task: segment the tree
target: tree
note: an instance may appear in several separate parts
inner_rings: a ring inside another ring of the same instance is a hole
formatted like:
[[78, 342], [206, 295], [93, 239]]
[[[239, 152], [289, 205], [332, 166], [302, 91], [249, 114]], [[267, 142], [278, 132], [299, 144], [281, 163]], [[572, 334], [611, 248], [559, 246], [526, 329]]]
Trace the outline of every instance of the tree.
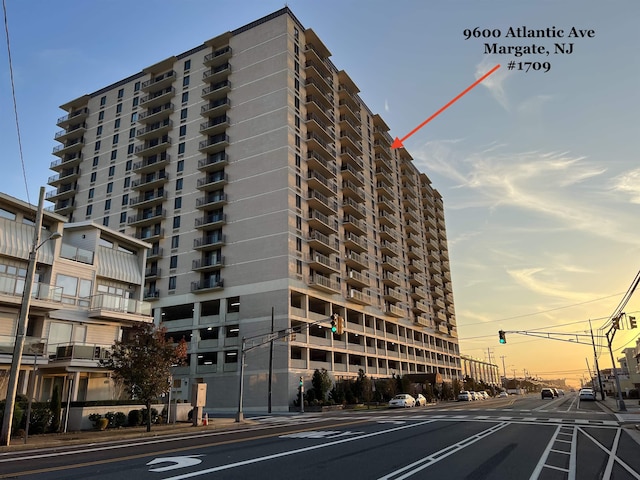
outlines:
[[332, 386], [332, 381], [327, 370], [323, 368], [320, 370], [316, 369], [312, 377], [312, 385], [315, 392], [315, 397], [323, 403], [326, 399], [327, 394]]
[[53, 391], [50, 403], [50, 408], [52, 416], [51, 418], [50, 431], [56, 433], [60, 430], [61, 408], [61, 396], [59, 386], [55, 384]]
[[166, 328], [162, 327], [156, 330], [152, 324], [142, 324], [129, 330], [124, 338], [113, 345], [108, 360], [101, 361], [103, 365], [112, 370], [115, 381], [120, 381], [128, 388], [131, 398], [141, 400], [145, 405], [147, 414], [146, 416], [147, 432], [151, 431], [151, 403], [162, 394], [166, 392], [170, 386], [168, 380], [171, 374], [171, 367], [184, 364], [187, 353], [187, 344], [183, 337], [177, 344], [167, 335]]

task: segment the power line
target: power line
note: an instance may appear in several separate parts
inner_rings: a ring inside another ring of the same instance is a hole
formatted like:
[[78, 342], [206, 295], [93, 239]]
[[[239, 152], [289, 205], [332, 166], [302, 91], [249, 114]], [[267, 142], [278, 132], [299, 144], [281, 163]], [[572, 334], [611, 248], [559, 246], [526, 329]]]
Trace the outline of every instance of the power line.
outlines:
[[26, 191], [27, 201], [30, 204], [28, 185], [26, 171], [23, 154], [18, 116], [16, 96], [11, 54], [6, 5], [6, 1], [3, 0], [3, 4], [4, 22], [7, 44], [8, 60], [10, 76], [12, 95], [13, 101], [15, 122], [16, 126], [20, 160], [22, 168], [24, 182]]

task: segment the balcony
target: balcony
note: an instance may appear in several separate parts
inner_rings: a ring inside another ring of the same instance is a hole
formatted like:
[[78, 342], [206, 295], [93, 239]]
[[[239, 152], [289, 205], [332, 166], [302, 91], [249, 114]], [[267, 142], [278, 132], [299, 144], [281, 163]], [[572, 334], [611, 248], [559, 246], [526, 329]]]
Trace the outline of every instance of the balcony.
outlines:
[[49, 343], [48, 350], [48, 354], [49, 362], [53, 363], [62, 361], [71, 363], [75, 360], [81, 361], [83, 366], [88, 361], [96, 362], [94, 366], [98, 366], [100, 361], [108, 359], [111, 349], [111, 345], [105, 345], [91, 344], [76, 342], [72, 343], [63, 345], [57, 344], [53, 345]]
[[155, 247], [147, 251], [147, 260], [157, 260], [163, 257], [163, 248], [155, 246]]
[[362, 143], [356, 138], [345, 130], [340, 130], [340, 137], [341, 146], [347, 149], [351, 149], [355, 150], [356, 154], [354, 157], [359, 155], [357, 154], [362, 154]]
[[80, 137], [69, 140], [63, 144], [55, 147], [52, 152], [55, 156], [62, 157], [71, 154], [75, 152], [80, 152], [84, 146], [84, 137]]
[[147, 189], [151, 189], [159, 187], [165, 184], [169, 180], [169, 176], [165, 171], [161, 171], [150, 174], [147, 174], [141, 178], [135, 180], [131, 182], [131, 188], [135, 190]]
[[119, 321], [128, 320], [135, 322], [143, 321], [147, 323], [152, 323], [153, 319], [151, 316], [151, 305], [147, 302], [143, 302], [129, 298], [113, 295], [104, 294], [92, 296], [89, 311], [89, 318], [97, 318], [105, 320], [115, 320]]
[[168, 87], [164, 89], [145, 96], [141, 98], [140, 97], [139, 106], [149, 109], [169, 103], [171, 99], [176, 93], [174, 87]]
[[210, 67], [215, 67], [227, 62], [226, 61], [232, 57], [232, 51], [231, 47], [227, 46], [206, 55], [203, 62], [205, 66]]
[[136, 215], [132, 217], [128, 217], [128, 225], [134, 227], [141, 227], [147, 225], [152, 225], [165, 218], [166, 216], [166, 209], [161, 209], [151, 212], [146, 212]]
[[345, 99], [340, 99], [338, 103], [339, 110], [340, 116], [350, 116], [353, 122], [360, 122], [360, 111], [350, 102]]
[[64, 171], [56, 175], [50, 176], [48, 179], [48, 184], [52, 186], [56, 186], [65, 183], [70, 183], [76, 180], [80, 177], [80, 169], [77, 167], [72, 169]]
[[366, 237], [362, 237], [358, 235], [354, 234], [350, 232], [346, 232], [343, 239], [346, 247], [357, 252], [365, 252], [368, 250], [368, 246]]
[[153, 191], [150, 193], [146, 193], [137, 197], [129, 199], [129, 206], [135, 208], [143, 208], [154, 207], [163, 203], [167, 198], [167, 192], [159, 191]]
[[343, 198], [349, 198], [353, 199], [358, 203], [365, 203], [365, 194], [364, 187], [355, 184], [346, 180], [342, 180], [342, 188]]
[[[62, 287], [57, 287], [44, 283], [37, 282], [33, 284], [31, 295], [32, 299], [32, 306], [42, 308], [61, 309]], [[4, 304], [10, 304], [17, 307], [21, 305], [24, 289], [24, 278], [18, 277], [11, 275], [0, 274], [0, 302]]]
[[224, 186], [228, 181], [228, 175], [225, 174], [224, 171], [219, 171], [208, 174], [206, 177], [197, 179], [197, 189], [204, 191], [210, 191], [217, 190]]
[[426, 278], [423, 274], [419, 273], [414, 273], [409, 276], [409, 280], [411, 284], [411, 285], [418, 286], [425, 286], [426, 284]]
[[306, 98], [308, 103], [310, 101], [317, 104], [321, 108], [326, 110], [334, 108], [334, 98], [326, 83], [323, 86], [321, 81], [308, 78], [305, 84], [306, 89], [309, 94]]
[[382, 280], [383, 284], [393, 287], [398, 287], [402, 284], [402, 280], [399, 274], [394, 273], [387, 271], [386, 270], [383, 274], [383, 278]]
[[84, 107], [74, 111], [57, 119], [57, 126], [64, 128], [68, 127], [72, 123], [78, 123], [84, 121], [89, 116], [89, 112], [88, 108]]
[[144, 128], [138, 129], [136, 132], [136, 137], [141, 140], [153, 137], [164, 134], [170, 131], [173, 127], [173, 122], [168, 118], [161, 121], [155, 123], [149, 124]]
[[347, 163], [348, 164], [343, 164], [341, 168], [341, 172], [343, 180], [351, 182], [358, 186], [363, 187], [365, 184], [365, 180], [363, 174], [359, 172], [351, 165]]
[[219, 65], [203, 72], [202, 81], [208, 83], [216, 83], [220, 82], [226, 78], [231, 72], [231, 67], [229, 63], [224, 63], [221, 65]]
[[417, 300], [412, 307], [414, 311], [417, 311], [423, 313], [427, 313], [427, 315], [430, 311], [429, 305], [425, 302], [421, 300]]
[[71, 197], [77, 192], [77, 190], [74, 184], [70, 183], [71, 184], [66, 184], [55, 190], [47, 192], [45, 198], [49, 201], [54, 202]]
[[220, 255], [209, 258], [196, 259], [192, 261], [192, 271], [209, 271], [218, 270], [225, 266], [225, 261], [224, 256], [218, 256]]
[[135, 155], [142, 157], [149, 156], [160, 153], [171, 147], [172, 141], [171, 137], [164, 135], [164, 136], [150, 140], [146, 141], [144, 144], [136, 146], [134, 151]]
[[422, 260], [412, 259], [409, 263], [408, 267], [410, 272], [417, 273], [419, 273], [424, 272], [425, 268], [425, 264]]
[[353, 216], [345, 215], [343, 218], [343, 226], [346, 231], [354, 233], [360, 235], [366, 235], [367, 231], [367, 223], [363, 220], [361, 220]]
[[163, 238], [165, 234], [163, 228], [157, 227], [153, 229], [144, 228], [146, 229], [138, 229], [134, 236], [136, 238], [151, 243], [158, 241]]
[[60, 215], [65, 216], [70, 214], [75, 208], [75, 202], [73, 198], [57, 202], [52, 211]]
[[198, 161], [198, 169], [205, 172], [209, 172], [222, 170], [228, 163], [228, 157], [225, 151], [210, 155], [205, 158]]
[[176, 78], [176, 71], [171, 70], [146, 81], [141, 84], [141, 90], [144, 92], [156, 91], [163, 88], [170, 86], [174, 82]]
[[385, 313], [392, 316], [397, 317], [406, 317], [407, 313], [405, 308], [400, 307], [393, 304], [385, 304]]
[[377, 217], [378, 221], [381, 226], [396, 227], [397, 229], [398, 223], [398, 217], [388, 212], [380, 211]]
[[379, 197], [380, 198], [395, 199], [397, 195], [394, 194], [394, 192], [390, 186], [383, 182], [377, 182], [376, 185], [376, 191]]
[[160, 291], [157, 289], [147, 289], [149, 290], [144, 290], [143, 295], [143, 297], [145, 301], [149, 301], [158, 300], [160, 297]]
[[315, 209], [327, 215], [333, 215], [337, 214], [338, 208], [338, 201], [334, 198], [329, 198], [322, 194], [314, 190], [310, 190], [308, 194], [307, 202], [310, 207]]
[[337, 172], [337, 167], [335, 163], [335, 158], [329, 156], [328, 158], [332, 160], [330, 161], [319, 153], [315, 151], [308, 151], [307, 158], [307, 164], [309, 168], [318, 172], [327, 177], [331, 178], [336, 176]]
[[148, 157], [145, 157], [142, 161], [134, 163], [132, 169], [133, 172], [140, 174], [158, 170], [167, 166], [171, 159], [170, 155], [163, 151], [160, 155], [152, 155]]
[[308, 113], [305, 124], [308, 132], [312, 132], [319, 135], [321, 137], [327, 142], [333, 142], [333, 133], [326, 124], [322, 120], [319, 116], [313, 113]]
[[352, 216], [356, 218], [362, 219], [366, 218], [366, 208], [364, 204], [355, 202], [352, 198], [344, 198], [343, 200], [342, 207], [345, 213], [346, 214]]
[[201, 134], [206, 135], [216, 135], [224, 132], [228, 128], [230, 124], [230, 119], [225, 115], [213, 118], [207, 122], [201, 123], [199, 130]]
[[378, 209], [378, 212], [386, 212], [392, 214], [396, 213], [396, 206], [391, 202], [393, 201], [389, 199], [381, 196], [376, 199], [377, 200], [377, 204], [376, 205]]
[[82, 123], [76, 124], [70, 126], [65, 130], [60, 131], [56, 133], [54, 139], [62, 143], [75, 138], [82, 137], [86, 131], [87, 127], [86, 123]]
[[336, 182], [333, 180], [328, 179], [316, 171], [310, 170], [309, 169], [307, 181], [309, 187], [322, 193], [327, 196], [335, 196], [338, 190]]
[[164, 120], [164, 119], [169, 117], [174, 111], [174, 103], [166, 103], [166, 104], [151, 108], [139, 114], [137, 119], [138, 123], [150, 123]]
[[341, 115], [339, 118], [339, 126], [342, 131], [349, 132], [357, 138], [361, 138], [361, 128], [358, 122], [354, 121], [353, 116]]
[[346, 280], [347, 284], [359, 288], [370, 288], [370, 279], [369, 275], [355, 270], [350, 270], [345, 280]]
[[153, 280], [157, 279], [161, 277], [161, 269], [156, 266], [152, 266], [154, 267], [149, 267], [145, 269], [145, 281]]
[[353, 251], [349, 251], [345, 256], [344, 260], [346, 265], [350, 268], [354, 269], [363, 270], [369, 269], [369, 258], [367, 254], [360, 254]]
[[340, 264], [334, 260], [329, 256], [324, 255], [318, 252], [310, 254], [305, 255], [305, 259], [309, 265], [309, 267], [316, 271], [321, 272], [326, 274], [339, 273], [340, 268]]
[[333, 234], [337, 233], [338, 227], [338, 222], [334, 216], [327, 216], [316, 210], [311, 210], [307, 219], [309, 227], [322, 232], [326, 234]]
[[74, 152], [59, 159], [52, 161], [50, 165], [50, 169], [55, 171], [59, 171], [70, 168], [75, 167], [79, 165], [83, 159], [83, 154], [80, 152]]
[[209, 209], [219, 207], [227, 203], [227, 195], [223, 193], [218, 194], [210, 194], [204, 197], [196, 199], [196, 208], [201, 209]]
[[385, 286], [383, 294], [383, 298], [388, 301], [392, 301], [401, 302], [405, 300], [405, 295], [398, 289], [390, 288]]
[[306, 104], [307, 112], [315, 116], [320, 119], [321, 123], [325, 125], [333, 125], [335, 117], [333, 111], [333, 105], [329, 108], [326, 107], [324, 102], [320, 103], [320, 98], [316, 102], [316, 97], [310, 95], [306, 97]]
[[306, 238], [306, 239], [310, 248], [319, 251], [326, 253], [335, 253], [339, 252], [339, 243], [336, 237], [332, 235], [326, 235], [318, 231], [311, 231]]
[[208, 228], [213, 227], [220, 226], [226, 223], [226, 215], [222, 213], [214, 213], [216, 214], [211, 214], [195, 219], [195, 225], [194, 223], [195, 228]]
[[358, 303], [364, 305], [373, 305], [374, 301], [373, 297], [361, 291], [354, 289], [348, 289], [348, 298], [353, 302]]
[[209, 280], [204, 280], [196, 282], [191, 282], [191, 293], [205, 293], [209, 291], [222, 289], [224, 286], [223, 279], [207, 279]]
[[313, 151], [318, 151], [325, 155], [325, 158], [335, 159], [336, 155], [336, 152], [332, 145], [324, 139], [315, 133], [311, 132], [307, 132], [307, 136], [308, 148]]
[[349, 165], [357, 172], [362, 172], [364, 169], [364, 163], [359, 155], [351, 149], [346, 147], [342, 147], [341, 150], [340, 155], [343, 165]]
[[207, 235], [200, 238], [194, 239], [193, 246], [194, 250], [200, 250], [205, 251], [219, 248], [226, 243], [226, 239], [225, 235], [219, 234], [213, 234], [211, 235]]
[[390, 271], [399, 271], [401, 266], [399, 261], [396, 257], [383, 256], [382, 263], [383, 270], [384, 269]]
[[204, 88], [201, 93], [202, 98], [210, 101], [209, 105], [202, 106], [201, 115], [205, 115], [209, 109], [224, 105], [230, 106], [230, 101], [226, 98], [227, 94], [231, 89], [231, 82], [225, 80]]
[[199, 150], [204, 153], [210, 154], [217, 153], [224, 151], [225, 148], [229, 146], [229, 137], [225, 134], [221, 134], [210, 137], [210, 138], [199, 143]]
[[398, 242], [399, 236], [398, 231], [394, 228], [386, 225], [382, 225], [379, 229], [379, 236], [382, 241], [387, 241]]
[[335, 294], [340, 293], [340, 284], [329, 277], [325, 277], [320, 275], [310, 275], [307, 280], [307, 284], [311, 287], [323, 291], [327, 293]]

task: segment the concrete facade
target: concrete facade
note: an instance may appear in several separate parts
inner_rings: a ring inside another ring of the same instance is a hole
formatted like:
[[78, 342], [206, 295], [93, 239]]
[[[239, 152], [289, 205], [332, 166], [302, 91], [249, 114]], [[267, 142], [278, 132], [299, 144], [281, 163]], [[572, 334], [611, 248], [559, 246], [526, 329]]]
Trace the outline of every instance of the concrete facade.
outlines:
[[[76, 221], [90, 219], [152, 244], [146, 264], [145, 299], [153, 302], [155, 320], [189, 341], [189, 365], [175, 370], [173, 398], [187, 399], [193, 382], [208, 383], [208, 410], [233, 411], [236, 406], [242, 339], [247, 337], [247, 350], [244, 405], [247, 410], [264, 411], [267, 404], [270, 350], [268, 333], [280, 333], [272, 348], [272, 403], [275, 410], [289, 409], [302, 375], [308, 388], [314, 369], [325, 368], [334, 376], [357, 376], [359, 368], [374, 378], [407, 373], [440, 373], [446, 381], [462, 377], [442, 198], [425, 173], [418, 171], [406, 149], [392, 149], [388, 125], [364, 104], [352, 79], [330, 61], [331, 54], [313, 30], [304, 28], [287, 7], [237, 30], [220, 35], [187, 52], [166, 59], [116, 83], [61, 106], [68, 113], [59, 119], [58, 145], [48, 197], [55, 212]], [[336, 312], [346, 320], [343, 335], [330, 333], [329, 317]]]

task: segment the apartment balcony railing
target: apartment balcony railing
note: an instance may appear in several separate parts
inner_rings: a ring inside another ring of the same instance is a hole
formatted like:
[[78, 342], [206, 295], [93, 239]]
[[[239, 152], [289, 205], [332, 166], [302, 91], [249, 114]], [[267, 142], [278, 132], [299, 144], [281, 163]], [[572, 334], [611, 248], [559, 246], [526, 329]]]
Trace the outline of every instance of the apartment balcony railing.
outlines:
[[63, 258], [81, 263], [88, 264], [93, 264], [94, 260], [95, 252], [77, 247], [64, 243], [61, 245], [60, 257]]
[[145, 127], [137, 130], [136, 132], [136, 136], [139, 139], [143, 139], [159, 135], [165, 133], [169, 131], [173, 128], [173, 122], [168, 118], [161, 121], [155, 123], [149, 124]]
[[225, 80], [203, 88], [201, 95], [204, 100], [210, 100], [210, 103], [201, 107], [201, 115], [205, 115], [208, 114], [210, 109], [227, 106], [227, 109], [230, 105], [230, 101], [226, 98], [226, 94], [231, 90], [231, 82]]
[[192, 270], [196, 271], [215, 270], [222, 268], [225, 264], [225, 260], [224, 256], [215, 256], [217, 257], [208, 258], [196, 259], [192, 261]]
[[229, 144], [230, 140], [228, 135], [224, 134], [220, 134], [212, 137], [199, 143], [199, 151], [206, 153], [214, 153], [219, 152], [225, 149]]
[[144, 188], [149, 189], [165, 184], [169, 180], [169, 176], [165, 171], [161, 171], [153, 174], [148, 174], [139, 179], [137, 179], [131, 182], [131, 189], [142, 189]]
[[326, 235], [318, 231], [314, 231], [310, 232], [306, 238], [307, 242], [308, 242], [310, 247], [316, 250], [325, 251], [331, 251], [335, 252], [339, 251], [339, 242], [337, 238], [333, 235]]
[[51, 162], [50, 165], [50, 169], [57, 171], [77, 166], [83, 159], [83, 154], [80, 152], [74, 152], [63, 157], [65, 158], [60, 158]]
[[128, 218], [127, 222], [129, 226], [136, 226], [151, 225], [166, 217], [166, 209], [161, 209], [159, 210], [154, 210], [150, 212], [145, 212]]
[[150, 140], [146, 141], [144, 144], [136, 146], [134, 151], [135, 155], [142, 156], [147, 156], [155, 154], [162, 152], [170, 147], [172, 143], [172, 138], [164, 134], [164, 136]]
[[137, 119], [138, 123], [150, 123], [155, 121], [162, 120], [170, 115], [174, 110], [174, 104], [169, 102], [166, 104], [154, 107], [140, 113], [139, 114]]
[[107, 359], [111, 351], [111, 345], [74, 342], [73, 343], [57, 344], [49, 344], [47, 347], [49, 362], [77, 360], [87, 360], [98, 361]]
[[220, 289], [224, 288], [224, 283], [222, 279], [210, 279], [191, 283], [191, 292], [197, 293], [207, 291]]
[[229, 59], [232, 55], [232, 51], [231, 47], [227, 46], [206, 55], [203, 62], [205, 66], [209, 67], [213, 67]]
[[124, 314], [129, 314], [145, 316], [151, 316], [151, 304], [133, 299], [120, 296], [105, 294], [91, 296], [90, 309], [90, 316], [95, 315], [101, 315], [105, 312], [110, 312]]
[[310, 168], [314, 170], [318, 170], [326, 174], [326, 176], [335, 177], [337, 173], [337, 167], [335, 163], [335, 159], [330, 155], [328, 158], [334, 159], [331, 163], [324, 157], [319, 153], [315, 151], [308, 151], [307, 158], [307, 163]]
[[159, 154], [146, 157], [142, 161], [134, 163], [132, 167], [132, 171], [140, 174], [160, 169], [167, 166], [171, 160], [171, 156], [167, 152], [163, 152]]
[[220, 170], [224, 168], [228, 163], [229, 159], [225, 151], [210, 155], [205, 158], [198, 161], [198, 169], [206, 172]]
[[176, 71], [172, 70], [159, 75], [158, 75], [149, 80], [142, 82], [141, 87], [141, 91], [148, 91], [155, 90], [171, 85], [175, 81], [176, 77]]
[[[24, 291], [25, 278], [8, 275], [0, 274], [0, 298], [3, 296], [14, 297], [10, 303], [21, 302]], [[62, 288], [44, 283], [37, 282], [32, 285], [31, 297], [35, 300], [40, 300], [50, 302], [60, 303], [62, 299]], [[60, 308], [58, 304], [55, 308]]]
[[66, 115], [62, 116], [57, 119], [57, 125], [63, 128], [72, 122], [76, 122], [81, 121], [85, 119], [89, 116], [89, 109], [85, 107], [74, 111]]
[[214, 83], [219, 81], [223, 79], [231, 73], [231, 65], [228, 63], [224, 63], [203, 72], [202, 81], [209, 83]]
[[313, 170], [308, 170], [308, 176], [307, 181], [309, 186], [314, 189], [320, 191], [326, 195], [331, 196], [336, 195], [338, 190], [337, 183], [333, 180], [328, 179], [318, 172]]
[[193, 248], [196, 249], [204, 249], [218, 247], [222, 246], [226, 243], [226, 239], [225, 235], [219, 234], [214, 235], [209, 235], [199, 238], [194, 239]]
[[151, 194], [146, 194], [130, 199], [129, 204], [131, 207], [138, 208], [144, 208], [152, 206], [163, 203], [167, 197], [167, 192], [161, 191], [152, 191]]
[[168, 103], [173, 96], [175, 96], [175, 87], [168, 87], [153, 93], [140, 98], [139, 106], [149, 109], [155, 107]]
[[340, 284], [330, 278], [319, 275], [312, 275], [308, 277], [308, 285], [327, 292], [336, 293], [340, 292]]

